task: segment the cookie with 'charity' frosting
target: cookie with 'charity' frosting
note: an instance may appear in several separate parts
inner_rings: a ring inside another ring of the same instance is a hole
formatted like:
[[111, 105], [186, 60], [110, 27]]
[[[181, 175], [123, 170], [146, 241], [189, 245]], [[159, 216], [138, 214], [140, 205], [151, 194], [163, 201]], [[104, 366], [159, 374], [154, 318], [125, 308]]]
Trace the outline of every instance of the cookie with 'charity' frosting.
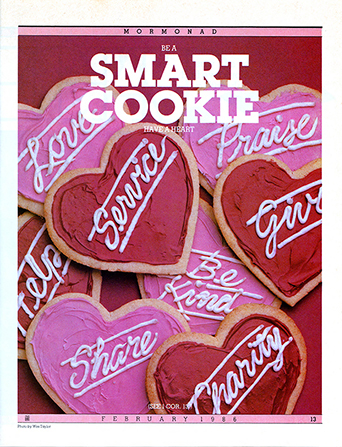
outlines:
[[95, 300], [99, 301], [102, 278], [100, 272], [74, 262], [62, 254], [53, 244], [48, 234], [45, 221], [42, 217], [34, 215], [29, 212], [25, 212], [19, 216], [18, 241], [18, 352], [19, 358], [26, 358], [25, 349], [25, 342], [26, 334], [32, 320], [42, 306], [62, 294], [73, 292], [84, 293], [91, 296]]
[[291, 318], [279, 309], [261, 304], [245, 304], [234, 309], [222, 322], [215, 336], [196, 333], [179, 334], [171, 337], [156, 350], [149, 363], [146, 376], [146, 383], [150, 406], [159, 414], [246, 414], [250, 415], [279, 414], [291, 414], [301, 392], [305, 380], [307, 359], [305, 343], [300, 331]]
[[101, 304], [86, 295], [78, 294], [65, 294], [46, 304], [38, 313], [29, 328], [26, 339], [26, 351], [29, 364], [37, 380], [48, 394], [62, 409], [65, 413], [90, 414], [147, 414], [149, 410], [145, 386], [145, 379], [147, 364], [154, 351], [169, 337], [189, 330], [187, 323], [179, 313], [166, 303], [149, 300], [134, 300], [112, 312], [108, 312]]
[[267, 287], [262, 284], [236, 256], [232, 250], [228, 247], [217, 226], [212, 207], [205, 201], [200, 198], [200, 203], [194, 239], [186, 273], [182, 275], [138, 275], [139, 286], [143, 297], [153, 299], [161, 300], [175, 307], [186, 319], [192, 331], [214, 335], [223, 319], [236, 307], [246, 303], [260, 303], [280, 307], [281, 302]]
[[[105, 89], [91, 86], [90, 77], [80, 76], [65, 79], [53, 86], [45, 96], [39, 109], [34, 108], [25, 104], [19, 104], [18, 119], [18, 182], [19, 206], [36, 214], [43, 215], [43, 206], [46, 195], [53, 184], [60, 175], [72, 169], [88, 167], [98, 167], [104, 146], [112, 134], [124, 127], [125, 123], [118, 118], [113, 111], [110, 118], [101, 124], [90, 123], [85, 119], [80, 110], [82, 97], [93, 90], [111, 90], [113, 104], [119, 93], [112, 85]], [[95, 99], [90, 102], [90, 112], [96, 115], [102, 114], [109, 107], [102, 101]], [[124, 109], [128, 114], [128, 107]]]
[[253, 155], [240, 158], [229, 165], [220, 177], [215, 188], [214, 197], [214, 211], [220, 228], [228, 244], [249, 269], [278, 297], [292, 306], [305, 296], [321, 281], [322, 256], [322, 180], [321, 159], [316, 160], [295, 171], [274, 157], [265, 155]]
[[153, 131], [154, 127], [145, 123], [126, 126], [114, 134], [108, 141], [103, 152], [99, 168], [74, 170], [62, 175], [49, 190], [44, 206], [44, 212], [50, 237], [58, 248], [73, 260], [92, 267], [104, 270], [170, 274], [185, 272], [189, 256], [194, 233], [198, 207], [199, 193], [198, 171], [192, 152], [180, 137], [166, 128], [158, 127], [158, 132]]
[[[250, 104], [251, 112], [246, 112], [247, 116], [251, 113], [258, 113], [257, 122], [240, 123], [236, 121], [236, 99], [233, 92], [244, 90], [248, 96], [248, 88], [227, 88], [227, 80], [222, 80], [219, 89], [208, 86], [205, 90], [211, 93], [212, 97], [205, 105], [205, 109], [214, 117], [219, 117], [222, 113], [231, 116], [218, 122], [215, 118], [212, 123], [190, 123], [193, 128], [193, 132], [184, 132], [182, 136], [194, 153], [197, 161], [202, 185], [208, 192], [213, 193], [217, 180], [227, 166], [232, 162], [242, 156], [259, 153], [275, 156], [287, 164], [291, 170], [296, 170], [315, 159], [321, 157], [322, 131], [322, 118], [321, 93], [313, 89], [297, 84], [286, 85], [278, 88]], [[217, 96], [219, 92], [230, 96], [228, 109], [226, 103]], [[187, 107], [186, 106], [181, 122], [186, 124]]]

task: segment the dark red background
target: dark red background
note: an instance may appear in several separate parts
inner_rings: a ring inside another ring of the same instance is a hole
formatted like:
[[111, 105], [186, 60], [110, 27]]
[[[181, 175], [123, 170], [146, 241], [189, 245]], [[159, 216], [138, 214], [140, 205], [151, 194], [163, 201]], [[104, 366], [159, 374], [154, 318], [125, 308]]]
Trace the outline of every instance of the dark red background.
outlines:
[[[244, 84], [253, 90], [258, 90], [261, 97], [276, 88], [291, 83], [298, 83], [321, 91], [321, 37], [216, 37], [194, 36], [188, 37], [162, 36], [109, 36], [103, 37], [81, 36], [19, 36], [18, 85], [19, 102], [38, 108], [47, 91], [56, 83], [69, 76], [95, 75], [90, 66], [91, 57], [97, 53], [129, 53], [135, 66], [139, 59], [141, 53], [156, 53], [155, 78], [158, 79], [164, 67], [164, 54], [161, 50], [162, 45], [175, 45], [189, 79], [193, 79], [193, 64], [191, 60], [192, 54], [213, 54], [220, 58], [220, 54], [249, 54], [249, 67], [241, 67], [241, 78]], [[293, 414], [322, 414], [321, 401], [321, 286], [319, 286], [292, 308], [282, 304], [282, 309], [293, 318], [301, 331], [307, 344], [308, 356], [307, 379]], [[30, 370], [26, 361], [20, 360], [18, 364], [18, 413], [25, 414], [63, 413], [48, 397], [36, 381]], [[128, 301], [139, 297], [137, 282], [134, 274], [113, 273], [104, 272], [101, 301], [109, 310], [113, 310]], [[225, 79], [230, 77], [229, 67], [223, 67], [216, 78]], [[142, 91], [149, 100], [158, 88], [143, 88]], [[116, 63], [110, 66], [116, 77]], [[182, 96], [182, 90], [174, 89]], [[152, 121], [149, 115], [144, 121]]]

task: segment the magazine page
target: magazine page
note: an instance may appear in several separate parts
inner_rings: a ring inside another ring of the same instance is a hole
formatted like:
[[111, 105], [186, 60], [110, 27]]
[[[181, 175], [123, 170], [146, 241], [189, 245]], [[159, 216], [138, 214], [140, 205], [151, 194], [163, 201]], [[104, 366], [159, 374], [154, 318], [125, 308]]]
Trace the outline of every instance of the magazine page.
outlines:
[[[7, 22], [2, 26], [1, 125], [1, 190], [4, 216], [1, 228], [1, 334], [3, 349], [1, 364], [1, 445], [339, 445], [339, 435], [331, 433], [338, 417], [338, 391], [334, 386], [340, 366], [336, 356], [340, 311], [335, 283], [340, 267], [328, 249], [332, 242], [338, 251], [336, 228], [340, 211], [337, 190], [339, 160], [336, 123], [340, 112], [340, 88], [336, 86], [338, 63], [332, 64], [331, 34], [336, 24], [330, 16], [272, 24], [259, 17], [247, 25], [214, 15], [191, 26], [175, 20], [171, 25], [144, 17], [133, 21], [121, 17], [108, 23], [102, 8], [95, 7], [94, 21], [69, 14], [67, 21], [54, 16], [49, 20], [29, 18], [5, 5]], [[327, 189], [322, 220], [322, 178]], [[331, 157], [322, 147], [336, 149]]]

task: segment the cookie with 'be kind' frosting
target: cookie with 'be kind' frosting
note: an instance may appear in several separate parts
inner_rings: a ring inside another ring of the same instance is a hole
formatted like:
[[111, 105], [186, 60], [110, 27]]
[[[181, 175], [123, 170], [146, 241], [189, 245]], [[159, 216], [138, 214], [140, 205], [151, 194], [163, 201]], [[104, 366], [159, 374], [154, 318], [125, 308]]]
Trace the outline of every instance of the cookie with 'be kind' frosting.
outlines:
[[164, 275], [138, 275], [139, 286], [142, 296], [146, 298], [161, 300], [175, 307], [186, 319], [192, 331], [214, 335], [223, 319], [236, 307], [246, 303], [262, 303], [279, 307], [281, 302], [274, 294], [257, 279], [226, 244], [217, 226], [212, 207], [205, 201], [200, 198], [200, 203], [194, 239], [186, 273], [172, 276]]
[[170, 274], [185, 272], [193, 238], [198, 209], [199, 191], [198, 171], [192, 152], [180, 137], [166, 128], [158, 127], [158, 132], [153, 132], [153, 126], [141, 123], [134, 125], [128, 125], [113, 135], [108, 141], [103, 152], [99, 168], [73, 170], [60, 176], [48, 192], [44, 206], [44, 212], [50, 237], [58, 248], [73, 260], [91, 267], [104, 270]]

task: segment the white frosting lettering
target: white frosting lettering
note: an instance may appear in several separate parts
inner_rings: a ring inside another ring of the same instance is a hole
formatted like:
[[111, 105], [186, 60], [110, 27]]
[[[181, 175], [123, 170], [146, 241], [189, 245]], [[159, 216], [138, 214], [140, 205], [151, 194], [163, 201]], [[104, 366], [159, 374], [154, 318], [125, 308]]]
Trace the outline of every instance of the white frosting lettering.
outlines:
[[[88, 237], [88, 241], [92, 241], [95, 233], [102, 234], [107, 233], [105, 239], [105, 244], [109, 250], [113, 250], [118, 249], [121, 254], [124, 251], [129, 240], [141, 215], [146, 207], [147, 203], [168, 169], [178, 155], [177, 151], [172, 152], [158, 175], [157, 173], [159, 164], [165, 159], [165, 136], [161, 142], [161, 150], [159, 156], [155, 145], [148, 142], [147, 138], [143, 138], [140, 143], [130, 156], [119, 173], [112, 188], [102, 206], [95, 211], [93, 217], [94, 225]], [[123, 176], [130, 167], [135, 169], [129, 175], [132, 184], [126, 183], [124, 186], [125, 195], [116, 195], [115, 200], [119, 206], [115, 205], [111, 207], [110, 212], [113, 220], [108, 220], [100, 226], [101, 219], [109, 219], [109, 213], [106, 208], [115, 192], [117, 187]], [[126, 231], [124, 238], [121, 240], [120, 235], [125, 229], [128, 219], [127, 208], [136, 211]], [[144, 197], [140, 186], [139, 179], [141, 179], [145, 184], [149, 184], [154, 179], [150, 188]], [[147, 146], [148, 152], [141, 157], [141, 167], [138, 163], [137, 154]], [[108, 232], [111, 227], [113, 234], [111, 238]], [[141, 201], [140, 205], [136, 210], [137, 204]], [[152, 163], [152, 167], [148, 166]]]
[[[141, 335], [132, 336], [130, 334], [139, 329], [159, 323], [157, 319], [153, 319], [138, 324], [108, 338], [104, 340], [100, 337], [97, 337], [96, 342], [91, 346], [83, 344], [77, 348], [74, 356], [62, 362], [61, 366], [69, 365], [71, 369], [76, 371], [71, 374], [69, 382], [70, 387], [75, 390], [81, 390], [72, 395], [76, 398], [81, 396], [105, 382], [133, 367], [148, 360], [152, 356], [154, 348], [158, 338], [158, 334], [156, 331], [153, 336], [151, 331], [147, 330]], [[123, 343], [119, 343], [112, 345], [110, 343], [119, 338], [128, 335]], [[86, 382], [89, 383], [86, 387], [83, 387]]]
[[[254, 135], [242, 135], [244, 123], [226, 123], [199, 139], [197, 143], [201, 145], [215, 135], [220, 135], [220, 141], [217, 145], [218, 152], [217, 157], [217, 167], [220, 169], [223, 165], [223, 153], [224, 149], [232, 147], [236, 145], [227, 161], [229, 163], [236, 159], [241, 151], [245, 155], [249, 155], [264, 148], [270, 148], [273, 144], [282, 145], [278, 148], [269, 151], [265, 154], [276, 155], [288, 151], [295, 151], [304, 147], [319, 145], [323, 141], [320, 139], [313, 139], [318, 125], [318, 118], [316, 117], [312, 124], [311, 128], [304, 134], [304, 130], [309, 124], [311, 117], [307, 112], [301, 116], [296, 126], [294, 118], [289, 120], [283, 131], [279, 125], [272, 126], [272, 130], [261, 126], [257, 128]], [[310, 108], [315, 107], [315, 102], [298, 102], [275, 108], [259, 113], [259, 117], [273, 114], [277, 114], [276, 121], [280, 124], [283, 120], [283, 116], [278, 113], [288, 110], [300, 108]], [[228, 140], [226, 140], [227, 131], [236, 128], [235, 134]], [[300, 141], [294, 145], [295, 138]]]
[[[242, 286], [246, 279], [240, 277], [238, 272], [234, 267], [227, 270], [226, 263], [243, 265], [240, 261], [236, 259], [221, 255], [219, 250], [213, 253], [192, 248], [192, 256], [197, 255], [199, 262], [198, 266], [191, 271], [186, 273], [188, 280], [181, 275], [170, 277], [171, 281], [164, 286], [164, 291], [158, 299], [164, 299], [168, 294], [172, 295], [174, 304], [177, 304], [178, 309], [188, 321], [193, 316], [217, 320], [223, 320], [226, 314], [232, 311], [232, 307], [235, 301], [241, 296], [247, 296], [256, 300], [263, 300], [262, 296], [245, 290]], [[197, 290], [205, 285], [205, 290], [199, 291]], [[203, 313], [199, 311], [204, 308], [208, 313]]]
[[[84, 118], [80, 111], [77, 112], [77, 119], [71, 118], [69, 123], [70, 129], [64, 126], [50, 136], [47, 143], [43, 143], [48, 151], [48, 162], [40, 165], [38, 159], [42, 140], [48, 132], [58, 125], [58, 122], [72, 109], [80, 104], [82, 97], [77, 99], [68, 106], [41, 131], [37, 136], [31, 137], [27, 140], [26, 147], [19, 156], [18, 163], [22, 161], [25, 156], [29, 154], [30, 158], [25, 167], [25, 172], [34, 167], [33, 186], [36, 193], [40, 194], [48, 191], [57, 179], [67, 168], [86, 145], [91, 141], [106, 127], [115, 119], [114, 116], [96, 128], [95, 124], [89, 123], [89, 127], [86, 127]], [[43, 178], [48, 178], [48, 183], [46, 186]], [[82, 140], [80, 134], [82, 134], [86, 137]], [[43, 171], [47, 172], [43, 177]], [[71, 152], [65, 149], [73, 150]], [[57, 172], [54, 171], [58, 168]]]
[[[302, 228], [279, 243], [277, 240], [278, 233], [285, 223], [287, 230], [293, 230], [297, 221], [302, 225], [306, 224], [313, 208], [320, 217], [322, 214], [322, 208], [321, 204], [322, 198], [322, 187], [320, 187], [317, 197], [313, 198], [309, 192], [306, 192], [315, 187], [322, 184], [322, 180], [318, 180], [295, 190], [287, 194], [276, 200], [264, 200], [260, 205], [257, 213], [246, 222], [247, 226], [254, 224], [257, 236], [262, 239], [267, 238], [265, 249], [265, 254], [268, 259], [274, 258], [278, 249], [280, 249], [297, 238], [307, 233], [322, 223], [321, 217], [313, 223]], [[270, 212], [277, 209], [278, 205], [285, 202], [288, 204], [284, 209], [283, 214], [280, 219], [275, 213], [270, 215]], [[303, 195], [305, 193], [306, 207], [300, 201], [294, 202], [294, 198], [299, 195]], [[262, 223], [267, 226], [264, 230], [262, 227]], [[268, 216], [268, 223], [264, 223]]]
[[[233, 414], [240, 404], [261, 380], [266, 373], [271, 369], [276, 372], [280, 371], [283, 366], [283, 354], [286, 347], [294, 339], [290, 337], [283, 343], [281, 339], [279, 329], [274, 326], [265, 327], [261, 325], [250, 333], [233, 348], [205, 381], [197, 384], [194, 390], [194, 393], [187, 404], [187, 409], [194, 407], [196, 414], [199, 414], [198, 403], [198, 399], [204, 390], [211, 397], [213, 408], [213, 414], [221, 414], [221, 405], [222, 399], [228, 406], [238, 397], [239, 391], [246, 387], [245, 380], [246, 373], [249, 378], [255, 378], [254, 381], [240, 397], [236, 401], [227, 414]], [[212, 381], [218, 373], [238, 350], [242, 346], [246, 343], [250, 351], [250, 359], [235, 360], [236, 371], [229, 370], [226, 375], [226, 382], [218, 385], [216, 381]], [[267, 364], [267, 359], [271, 358], [272, 352], [276, 352], [276, 358]], [[256, 378], [257, 366], [263, 366], [262, 370]], [[248, 342], [255, 334], [256, 336], [254, 341]]]
[[[26, 288], [30, 295], [36, 299], [35, 305], [33, 307], [34, 311], [39, 311], [40, 301], [47, 297], [46, 302], [49, 302], [55, 295], [59, 286], [64, 283], [64, 278], [68, 271], [71, 260], [67, 257], [63, 265], [62, 259], [60, 251], [54, 246], [51, 244], [46, 245], [40, 256], [40, 259], [46, 269], [45, 273], [39, 266], [33, 256], [32, 253], [39, 240], [46, 230], [46, 224], [44, 224], [38, 232], [32, 242], [19, 267], [17, 276], [19, 280], [25, 266], [26, 264], [32, 269], [33, 275], [26, 279]], [[35, 316], [28, 308], [24, 301], [25, 295], [22, 291], [18, 297], [18, 311], [21, 307], [31, 319]], [[51, 290], [47, 298], [48, 289], [48, 284], [52, 281], [56, 281]], [[18, 323], [18, 327], [24, 336], [26, 336], [26, 331], [24, 335], [21, 325]]]

